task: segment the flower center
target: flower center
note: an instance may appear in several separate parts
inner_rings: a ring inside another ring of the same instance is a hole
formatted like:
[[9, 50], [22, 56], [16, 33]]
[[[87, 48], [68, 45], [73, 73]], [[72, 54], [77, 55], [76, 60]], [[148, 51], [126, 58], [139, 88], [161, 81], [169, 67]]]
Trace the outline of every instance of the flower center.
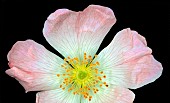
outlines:
[[93, 95], [97, 93], [98, 91], [108, 87], [108, 85], [105, 81], [106, 76], [104, 73], [104, 72], [97, 68], [100, 64], [97, 60], [94, 64], [94, 62], [93, 59], [98, 58], [96, 54], [94, 58], [93, 57], [89, 55], [88, 57], [85, 52], [83, 60], [79, 60], [77, 57], [73, 58], [68, 57], [64, 59], [65, 63], [62, 65], [61, 66], [64, 70], [61, 74], [57, 74], [57, 77], [60, 77], [61, 81], [60, 87], [62, 90], [66, 90], [69, 92], [74, 94], [75, 95], [82, 95], [84, 98], [89, 100], [90, 102], [91, 100]]
[[78, 77], [81, 81], [82, 80], [87, 77], [87, 72], [83, 71], [79, 71], [78, 74], [77, 78]]

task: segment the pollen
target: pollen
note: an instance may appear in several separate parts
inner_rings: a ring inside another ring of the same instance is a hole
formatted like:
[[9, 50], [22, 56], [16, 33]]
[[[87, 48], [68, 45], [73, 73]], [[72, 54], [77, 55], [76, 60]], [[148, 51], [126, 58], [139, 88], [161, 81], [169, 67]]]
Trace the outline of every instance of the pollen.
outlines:
[[[90, 55], [87, 55], [86, 51], [83, 56], [83, 58], [76, 57], [72, 58], [69, 56], [66, 58], [64, 58], [64, 63], [60, 66], [63, 68], [61, 74], [56, 74], [57, 77], [60, 78], [61, 82], [60, 81], [59, 88], [60, 88], [65, 91], [65, 90], [74, 95], [80, 95], [89, 101], [93, 100], [92, 99], [92, 96], [97, 94], [102, 88], [104, 88], [108, 87], [108, 84], [104, 81], [102, 80], [105, 80], [106, 76], [103, 71], [99, 71], [101, 70], [97, 68], [100, 66], [100, 62], [98, 61], [93, 62], [94, 59], [98, 57], [97, 55], [94, 55], [94, 57]], [[102, 86], [103, 85], [105, 86]]]

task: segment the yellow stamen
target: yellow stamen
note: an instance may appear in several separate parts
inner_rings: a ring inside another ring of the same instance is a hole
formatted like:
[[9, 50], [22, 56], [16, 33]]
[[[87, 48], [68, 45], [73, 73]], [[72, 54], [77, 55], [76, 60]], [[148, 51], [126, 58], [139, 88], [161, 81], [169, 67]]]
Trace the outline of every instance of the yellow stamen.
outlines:
[[98, 57], [97, 56], [96, 54], [93, 58], [91, 55], [87, 55], [87, 53], [84, 53], [83, 57], [83, 61], [82, 59], [78, 59], [78, 57], [71, 58], [69, 55], [67, 58], [64, 58], [64, 62], [65, 61], [61, 66], [63, 69], [65, 71], [60, 74], [56, 74], [57, 76], [58, 77], [62, 79], [61, 83], [59, 87], [63, 90], [67, 90], [67, 91], [72, 93], [75, 95], [81, 95], [86, 99], [90, 101], [92, 100], [92, 95], [96, 94], [99, 92], [100, 88], [104, 88], [101, 86], [104, 85], [107, 87], [108, 87], [108, 84], [105, 82], [103, 82], [102, 78], [106, 78], [106, 76], [103, 71], [99, 71], [101, 70], [95, 67], [100, 65], [99, 61], [93, 62], [93, 59]]

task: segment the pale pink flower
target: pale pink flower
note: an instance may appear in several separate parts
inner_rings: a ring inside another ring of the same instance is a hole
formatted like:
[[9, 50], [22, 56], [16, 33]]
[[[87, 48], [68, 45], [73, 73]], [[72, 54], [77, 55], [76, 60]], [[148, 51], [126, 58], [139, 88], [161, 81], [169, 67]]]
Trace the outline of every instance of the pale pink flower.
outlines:
[[14, 45], [8, 54], [8, 59], [10, 68], [6, 72], [9, 76], [16, 78], [25, 89], [27, 91], [42, 91], [38, 93], [37, 92], [36, 103], [132, 103], [135, 97], [134, 93], [128, 89], [136, 89], [154, 81], [162, 74], [162, 65], [157, 61], [156, 61], [152, 55], [152, 50], [147, 45], [145, 38], [134, 31], [128, 28], [118, 32], [110, 44], [97, 55], [95, 55], [103, 39], [116, 21], [116, 19], [112, 10], [106, 7], [95, 5], [91, 5], [81, 12], [76, 12], [65, 9], [61, 9], [57, 10], [49, 16], [45, 23], [43, 31], [44, 36], [49, 43], [60, 53], [66, 58], [64, 60], [47, 50], [46, 48], [32, 40], [20, 41], [14, 44]]

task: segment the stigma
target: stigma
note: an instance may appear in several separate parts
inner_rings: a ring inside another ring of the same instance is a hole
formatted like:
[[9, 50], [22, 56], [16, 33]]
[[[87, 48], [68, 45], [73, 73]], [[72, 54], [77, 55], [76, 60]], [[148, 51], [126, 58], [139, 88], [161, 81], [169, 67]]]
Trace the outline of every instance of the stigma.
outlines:
[[98, 93], [102, 88], [106, 88], [110, 85], [108, 85], [105, 80], [107, 78], [103, 71], [99, 70], [100, 69], [96, 68], [100, 66], [100, 62], [99, 61], [93, 62], [94, 59], [98, 57], [97, 56], [96, 54], [92, 59], [92, 56], [85, 53], [84, 52], [83, 59], [79, 60], [79, 58], [78, 57], [70, 58], [71, 57], [64, 58], [64, 62], [61, 66], [64, 70], [65, 71], [60, 74], [57, 74], [55, 75], [61, 79], [61, 83], [59, 86], [61, 89], [69, 92], [75, 95], [80, 95], [89, 101], [91, 101], [93, 96], [94, 95]]

